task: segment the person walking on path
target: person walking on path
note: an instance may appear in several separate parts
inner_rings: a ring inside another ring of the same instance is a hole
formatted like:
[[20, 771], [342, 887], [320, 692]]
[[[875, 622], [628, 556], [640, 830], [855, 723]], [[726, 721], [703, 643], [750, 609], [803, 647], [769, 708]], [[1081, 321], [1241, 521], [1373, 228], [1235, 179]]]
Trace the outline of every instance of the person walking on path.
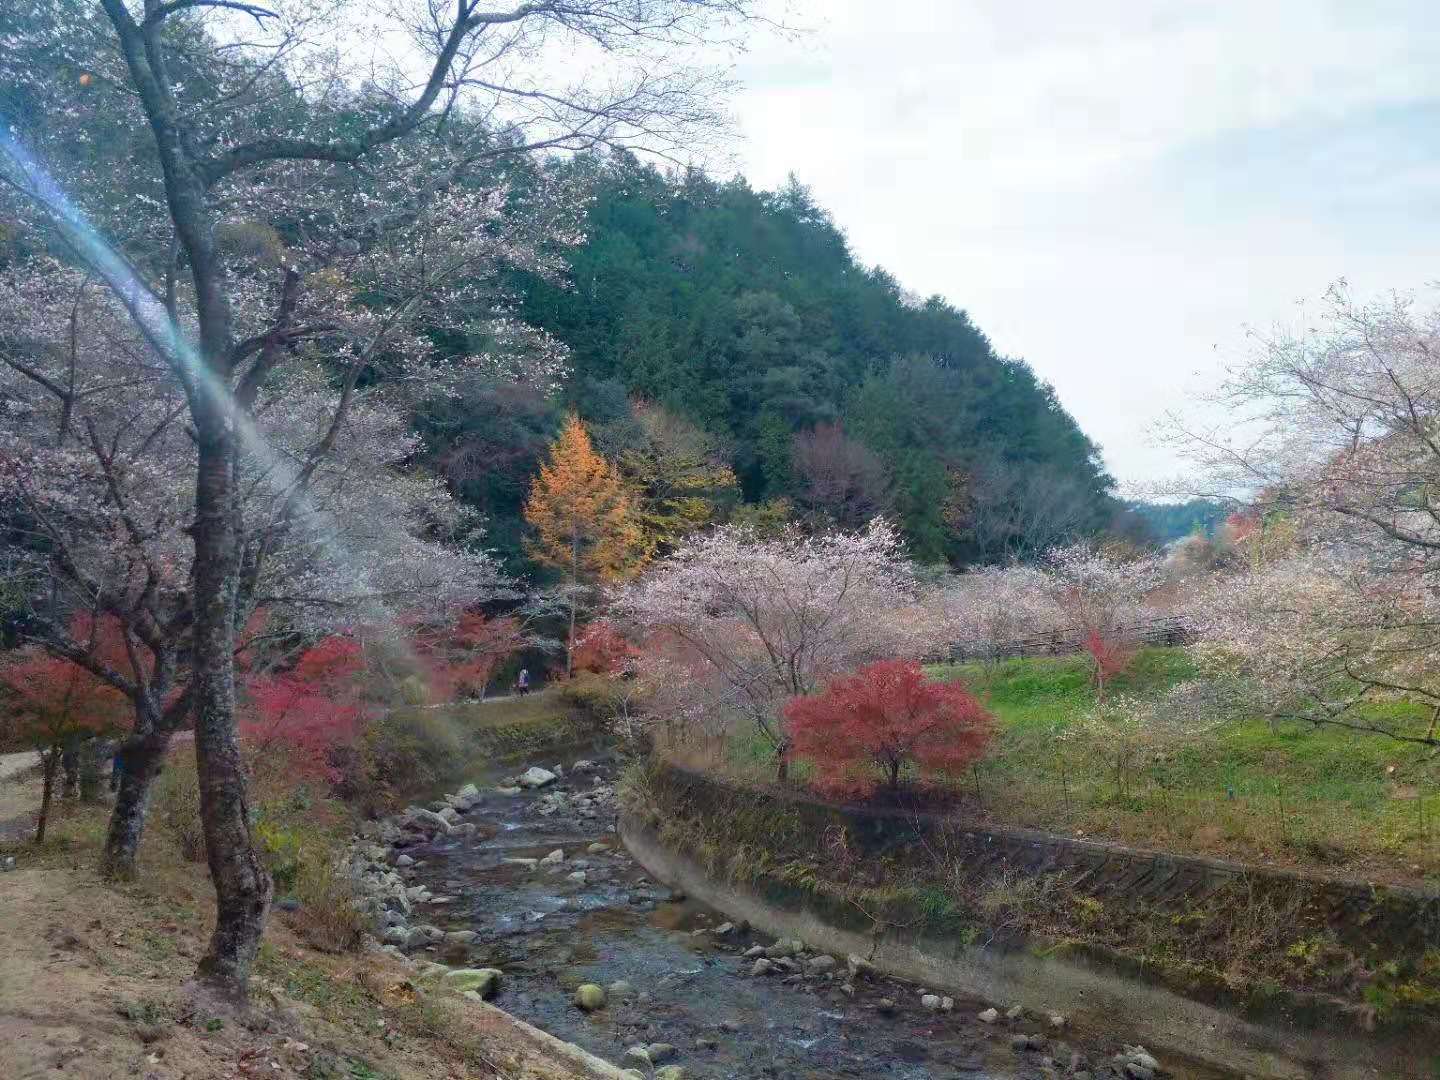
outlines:
[[523, 696], [528, 695], [530, 687], [530, 681], [528, 669], [522, 667], [517, 678], [517, 690], [519, 695]]

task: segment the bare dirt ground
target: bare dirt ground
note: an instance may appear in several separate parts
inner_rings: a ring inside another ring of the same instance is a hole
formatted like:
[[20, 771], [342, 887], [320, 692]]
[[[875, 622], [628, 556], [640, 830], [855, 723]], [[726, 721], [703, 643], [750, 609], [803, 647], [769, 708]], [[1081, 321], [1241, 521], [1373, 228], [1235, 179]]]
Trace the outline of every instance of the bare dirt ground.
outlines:
[[[310, 948], [276, 918], [257, 965], [252, 1008], [243, 1013], [202, 1005], [185, 984], [208, 935], [209, 886], [201, 866], [178, 861], [160, 835], [149, 836], [140, 884], [115, 886], [102, 882], [92, 869], [104, 821], [104, 808], [66, 808], [55, 828], [55, 841], [38, 850], [27, 843], [0, 843], [0, 853], [17, 856], [18, 869], [0, 874], [0, 1076], [7, 1080], [238, 1080], [254, 1077], [301, 1080], [567, 1080], [587, 1074], [513, 1028], [504, 1016], [447, 995], [437, 998], [415, 988], [406, 969], [381, 953], [327, 955]], [[38, 797], [34, 780], [7, 786], [6, 798]]]
[[27, 773], [37, 765], [39, 757], [33, 752], [0, 755], [0, 843], [22, 839], [32, 829], [38, 800], [36, 796], [38, 785], [27, 782]]

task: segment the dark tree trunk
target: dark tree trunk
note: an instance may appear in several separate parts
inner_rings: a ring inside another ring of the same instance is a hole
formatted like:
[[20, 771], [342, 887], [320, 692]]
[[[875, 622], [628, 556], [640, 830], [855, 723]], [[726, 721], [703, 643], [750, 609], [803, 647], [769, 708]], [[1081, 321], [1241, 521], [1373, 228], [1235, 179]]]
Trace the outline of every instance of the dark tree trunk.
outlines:
[[74, 747], [59, 750], [60, 764], [64, 774], [62, 795], [66, 798], [75, 798], [78, 794], [79, 777], [78, 766], [78, 754]]
[[38, 846], [44, 842], [52, 804], [56, 775], [61, 755], [60, 746], [52, 746], [44, 756], [43, 765], [43, 779], [42, 800], [36, 827], [35, 842]]
[[133, 880], [137, 874], [138, 850], [143, 833], [153, 783], [162, 770], [170, 737], [168, 732], [161, 731], [128, 740], [122, 745], [119, 758], [121, 770], [119, 783], [101, 863], [101, 875], [113, 880]]
[[213, 414], [200, 423], [194, 539], [195, 620], [193, 635], [193, 696], [196, 753], [201, 813], [208, 864], [217, 899], [216, 922], [210, 945], [197, 970], [201, 981], [220, 996], [243, 1000], [273, 893], [272, 880], [256, 852], [251, 835], [245, 773], [236, 736], [234, 705], [234, 615], [238, 541], [234, 502], [234, 443], [229, 417]]

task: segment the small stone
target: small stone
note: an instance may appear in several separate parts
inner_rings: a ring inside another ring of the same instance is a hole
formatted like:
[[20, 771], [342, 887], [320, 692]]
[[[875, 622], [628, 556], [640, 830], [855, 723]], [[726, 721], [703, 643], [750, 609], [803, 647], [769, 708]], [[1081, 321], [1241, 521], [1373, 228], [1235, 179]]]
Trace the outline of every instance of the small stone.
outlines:
[[875, 1009], [881, 1015], [886, 1016], [890, 1016], [894, 1015], [898, 1007], [897, 1003], [892, 998], [881, 998], [875, 1004]]
[[766, 947], [761, 945], [755, 945], [745, 951], [742, 955], [746, 958], [751, 959], [764, 956], [766, 952]]
[[451, 806], [446, 806], [436, 814], [453, 827], [459, 822], [459, 813]]
[[633, 985], [629, 982], [625, 980], [617, 980], [609, 985], [606, 989], [608, 996], [621, 1000], [625, 1000], [634, 996], [635, 992]]
[[592, 1012], [604, 1007], [606, 1000], [606, 992], [599, 986], [592, 983], [585, 983], [576, 988], [573, 999], [575, 1006], [586, 1012]]
[[588, 879], [586, 871], [582, 870], [578, 870], [568, 874], [567, 879], [578, 884], [586, 884]]
[[742, 1026], [739, 1021], [732, 1019], [727, 1019], [719, 1022], [717, 1026], [721, 1030], [728, 1033], [737, 1033], [742, 1030]]
[[522, 789], [517, 786], [499, 786], [494, 789], [497, 794], [508, 796], [516, 796], [520, 794]]
[[806, 969], [813, 974], [823, 973], [835, 967], [837, 962], [833, 956], [822, 954], [809, 958], [805, 963]]
[[468, 946], [474, 943], [478, 936], [477, 932], [470, 930], [444, 932], [443, 939], [446, 945], [455, 946]]
[[651, 1062], [655, 1064], [668, 1060], [677, 1054], [676, 1047], [671, 1044], [662, 1042], [657, 1042], [648, 1045], [647, 1050]]
[[1057, 1013], [1053, 1013], [1048, 1016], [1048, 1021], [1053, 1030], [1061, 1030], [1065, 1028], [1067, 1024], [1067, 1019], [1062, 1015]]
[[1024, 1011], [1023, 1007], [1019, 1005], [1015, 1005], [1006, 1011], [1005, 1017], [1012, 1022], [1019, 1019], [1024, 1015]]
[[943, 996], [941, 1000], [941, 1011], [948, 1012], [952, 1012], [954, 1009], [955, 1003], [953, 998], [948, 996]]
[[849, 970], [853, 976], [862, 974], [866, 974], [872, 971], [873, 967], [868, 960], [855, 954], [848, 954], [846, 962]]
[[587, 852], [591, 854], [603, 854], [610, 851], [610, 846], [597, 842], [590, 844], [587, 848]]
[[717, 1049], [719, 1045], [719, 1041], [715, 1038], [711, 1036], [698, 1036], [695, 1040], [696, 1049], [701, 1050], [713, 1050]]
[[939, 995], [931, 994], [926, 993], [921, 998], [921, 1003], [924, 1008], [934, 1011], [939, 1011], [943, 1002]]
[[565, 856], [563, 849], [555, 849], [539, 860], [539, 865], [551, 866], [558, 865], [564, 862]]
[[1017, 1034], [1011, 1038], [1011, 1048], [1018, 1051], [1029, 1050], [1044, 1050], [1047, 1044], [1043, 1037], [1032, 1034]]
[[515, 857], [502, 858], [502, 864], [520, 866], [526, 869], [535, 870], [539, 864], [539, 860], [535, 858]]
[[763, 957], [755, 960], [749, 973], [753, 976], [762, 976], [771, 972], [775, 966], [773, 962]]
[[410, 855], [401, 853], [394, 861], [396, 866], [403, 867], [409, 867], [414, 865], [415, 861]]
[[683, 1067], [676, 1065], [669, 1065], [658, 1069], [655, 1074], [656, 1080], [686, 1080], [687, 1075]]
[[735, 929], [734, 924], [728, 921], [721, 924], [714, 929], [713, 933], [718, 936], [724, 936], [732, 933]]
[[978, 1019], [982, 1022], [988, 1024], [995, 1024], [999, 1019], [1000, 1013], [994, 1008], [988, 1008], [978, 1014]]
[[624, 1059], [632, 1061], [636, 1061], [646, 1065], [652, 1064], [647, 1046], [637, 1044], [629, 1047], [624, 1052]]

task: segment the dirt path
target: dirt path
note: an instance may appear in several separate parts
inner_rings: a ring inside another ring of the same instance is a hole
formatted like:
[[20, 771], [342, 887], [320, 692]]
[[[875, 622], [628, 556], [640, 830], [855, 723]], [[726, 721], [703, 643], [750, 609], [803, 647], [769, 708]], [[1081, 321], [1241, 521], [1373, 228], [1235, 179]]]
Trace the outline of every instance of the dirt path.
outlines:
[[33, 827], [35, 813], [38, 806], [40, 784], [38, 778], [25, 775], [37, 762], [37, 756], [33, 751], [0, 756], [0, 843], [11, 842], [24, 838]]

